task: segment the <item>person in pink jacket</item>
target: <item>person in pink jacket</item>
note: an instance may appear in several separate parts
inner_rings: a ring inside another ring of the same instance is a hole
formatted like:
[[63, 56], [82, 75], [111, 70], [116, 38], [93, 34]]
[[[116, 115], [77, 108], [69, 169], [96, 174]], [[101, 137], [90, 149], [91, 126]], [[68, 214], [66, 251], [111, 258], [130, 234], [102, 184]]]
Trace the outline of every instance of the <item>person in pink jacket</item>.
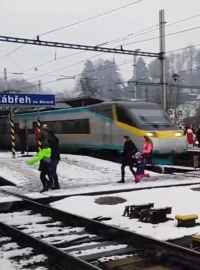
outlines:
[[149, 137], [145, 135], [143, 138], [144, 138], [144, 148], [143, 146], [142, 154], [144, 158], [146, 163], [152, 163], [151, 160], [151, 154], [153, 149], [152, 142]]

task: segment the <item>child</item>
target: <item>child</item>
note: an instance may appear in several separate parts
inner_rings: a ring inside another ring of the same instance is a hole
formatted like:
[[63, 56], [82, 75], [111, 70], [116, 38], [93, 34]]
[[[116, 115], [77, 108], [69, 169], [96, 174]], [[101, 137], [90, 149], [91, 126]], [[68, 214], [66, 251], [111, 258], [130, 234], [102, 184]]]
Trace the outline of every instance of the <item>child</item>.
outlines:
[[137, 169], [136, 172], [135, 181], [136, 183], [140, 182], [141, 179], [146, 177], [150, 178], [150, 175], [149, 174], [145, 174], [145, 162], [143, 157], [142, 156], [141, 152], [137, 152], [135, 155], [136, 169]]
[[48, 143], [46, 142], [45, 141], [42, 145], [42, 150], [32, 159], [28, 161], [27, 160], [27, 164], [32, 164], [36, 163], [40, 161], [39, 170], [41, 172], [40, 177], [40, 179], [43, 185], [43, 188], [41, 192], [48, 191], [50, 185], [50, 181], [48, 180], [46, 176], [50, 177], [50, 168], [51, 154], [51, 150]]

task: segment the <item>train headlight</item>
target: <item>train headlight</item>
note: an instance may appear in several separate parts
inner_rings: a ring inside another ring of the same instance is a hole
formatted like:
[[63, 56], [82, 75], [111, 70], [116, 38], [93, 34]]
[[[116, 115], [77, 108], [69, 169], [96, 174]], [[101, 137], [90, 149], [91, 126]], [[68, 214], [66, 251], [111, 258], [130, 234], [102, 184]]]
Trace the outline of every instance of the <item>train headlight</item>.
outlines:
[[156, 132], [148, 132], [145, 134], [149, 137], [158, 137]]
[[182, 136], [182, 133], [181, 132], [177, 132], [176, 131], [175, 136], [178, 137]]

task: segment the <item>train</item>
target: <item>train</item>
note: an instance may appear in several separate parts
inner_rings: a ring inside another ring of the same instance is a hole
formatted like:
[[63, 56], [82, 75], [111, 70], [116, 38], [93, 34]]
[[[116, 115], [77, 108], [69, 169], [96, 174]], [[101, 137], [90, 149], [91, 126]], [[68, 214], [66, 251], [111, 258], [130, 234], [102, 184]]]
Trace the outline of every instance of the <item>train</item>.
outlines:
[[[147, 102], [136, 101], [121, 99], [113, 99], [96, 104], [80, 107], [73, 107], [42, 111], [40, 113], [40, 120], [42, 124], [47, 124], [49, 129], [54, 131], [57, 135], [60, 141], [60, 147], [66, 150], [68, 149], [73, 150], [84, 149], [114, 151], [122, 152], [124, 143], [123, 139], [124, 135], [128, 135], [134, 143], [138, 150], [143, 149], [143, 136], [146, 135], [150, 137], [153, 143], [153, 155], [157, 159], [157, 163], [164, 164], [172, 164], [172, 155], [175, 153], [183, 153], [187, 151], [187, 145], [186, 138], [162, 108], [158, 104]], [[28, 144], [30, 146], [36, 145], [34, 132], [37, 126], [38, 115], [37, 111], [27, 111], [29, 112], [16, 113], [14, 117], [16, 133], [17, 135], [17, 130], [22, 123], [27, 123], [29, 133]], [[0, 117], [0, 148], [7, 148], [11, 147], [9, 117], [4, 115]], [[16, 141], [18, 146], [18, 140], [16, 135]]]

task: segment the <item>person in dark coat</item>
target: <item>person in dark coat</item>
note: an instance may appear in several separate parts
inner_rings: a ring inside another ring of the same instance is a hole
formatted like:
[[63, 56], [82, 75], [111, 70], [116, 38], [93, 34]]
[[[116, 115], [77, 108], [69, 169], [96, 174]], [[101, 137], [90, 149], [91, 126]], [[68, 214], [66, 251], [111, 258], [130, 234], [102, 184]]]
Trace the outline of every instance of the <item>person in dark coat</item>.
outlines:
[[124, 146], [124, 147], [122, 155], [123, 159], [121, 169], [122, 180], [117, 183], [125, 183], [125, 167], [128, 166], [129, 166], [129, 168], [134, 177], [135, 177], [135, 171], [133, 169], [133, 157], [137, 150], [134, 144], [130, 138], [129, 136], [124, 136], [124, 141], [125, 139]]
[[47, 142], [49, 138], [49, 135], [47, 123], [46, 125], [45, 123], [41, 129], [40, 133], [38, 135], [38, 140], [42, 143], [43, 142]]
[[49, 131], [49, 137], [48, 142], [50, 146], [51, 150], [51, 174], [52, 178], [51, 180], [52, 184], [52, 188], [55, 189], [59, 189], [60, 187], [58, 179], [57, 171], [57, 167], [60, 160], [60, 154], [59, 143], [59, 139], [55, 135], [53, 131]]
[[27, 161], [27, 164], [34, 164], [40, 161], [39, 170], [41, 172], [40, 177], [43, 187], [43, 188], [41, 191], [41, 192], [48, 191], [50, 184], [49, 178], [51, 174], [51, 150], [48, 143], [46, 142], [45, 141], [42, 145], [42, 148], [37, 155], [30, 160]]
[[198, 147], [200, 147], [200, 127], [199, 125], [196, 135], [196, 137], [199, 144], [198, 143]]
[[25, 129], [20, 129], [19, 127], [18, 131], [18, 135], [21, 147], [21, 154], [24, 154], [24, 152], [27, 152], [27, 130]]

